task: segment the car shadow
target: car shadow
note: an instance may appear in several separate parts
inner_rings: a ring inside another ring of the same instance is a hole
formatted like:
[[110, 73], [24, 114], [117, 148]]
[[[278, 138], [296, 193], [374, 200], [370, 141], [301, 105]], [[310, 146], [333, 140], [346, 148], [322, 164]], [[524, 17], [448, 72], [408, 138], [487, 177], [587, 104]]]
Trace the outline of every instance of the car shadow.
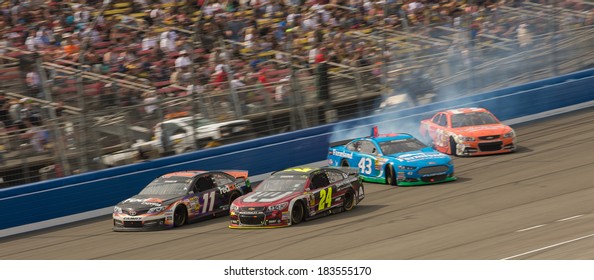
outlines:
[[[388, 205], [358, 205], [350, 211], [344, 211], [337, 213], [327, 214], [323, 214], [306, 220], [297, 225], [293, 225], [293, 227], [304, 227], [313, 226], [330, 221], [339, 221], [355, 217], [373, 213], [387, 206]], [[361, 222], [357, 220], [351, 221], [355, 223]]]

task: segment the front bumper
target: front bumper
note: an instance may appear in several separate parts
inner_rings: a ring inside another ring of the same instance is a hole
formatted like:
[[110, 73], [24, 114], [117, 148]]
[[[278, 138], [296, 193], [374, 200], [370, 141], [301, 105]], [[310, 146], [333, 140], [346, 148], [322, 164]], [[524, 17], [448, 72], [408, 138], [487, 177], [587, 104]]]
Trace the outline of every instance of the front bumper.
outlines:
[[452, 175], [448, 175], [444, 177], [446, 178], [433, 178], [429, 177], [421, 178], [406, 178], [401, 180], [397, 180], [399, 186], [413, 186], [426, 185], [454, 181], [458, 179], [454, 176]]
[[289, 226], [291, 225], [290, 220], [290, 212], [286, 211], [272, 211], [271, 213], [261, 212], [238, 212], [230, 211], [230, 223], [229, 228], [276, 228]]
[[472, 156], [489, 155], [496, 154], [509, 153], [515, 151], [516, 149], [515, 139], [509, 138], [505, 138], [497, 141], [482, 141], [468, 142], [458, 143], [456, 147], [457, 149], [457, 154], [461, 156]]
[[173, 223], [167, 223], [165, 216], [154, 217], [132, 217], [136, 219], [133, 219], [128, 216], [119, 216], [117, 217], [113, 217], [113, 231], [145, 231], [162, 230], [174, 227], [173, 226]]

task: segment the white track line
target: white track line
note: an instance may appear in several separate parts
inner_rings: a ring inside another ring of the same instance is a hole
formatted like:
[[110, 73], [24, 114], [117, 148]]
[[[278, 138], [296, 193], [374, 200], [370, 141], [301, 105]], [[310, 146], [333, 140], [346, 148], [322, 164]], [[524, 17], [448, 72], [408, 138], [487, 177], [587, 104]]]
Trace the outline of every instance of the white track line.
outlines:
[[539, 225], [523, 229], [519, 230], [515, 231], [517, 232], [521, 232], [526, 231], [533, 229], [539, 228], [544, 226], [547, 224], [543, 224]]
[[575, 216], [574, 216], [558, 220], [556, 221], [559, 222], [566, 221], [578, 218], [584, 216], [582, 215], [577, 215]]
[[585, 236], [584, 236], [570, 240], [558, 243], [544, 247], [530, 251], [512, 256], [506, 258], [500, 259], [503, 260], [508, 260], [516, 258], [522, 256], [537, 252], [556, 247], [573, 242], [577, 241], [594, 236], [594, 234], [590, 234]]

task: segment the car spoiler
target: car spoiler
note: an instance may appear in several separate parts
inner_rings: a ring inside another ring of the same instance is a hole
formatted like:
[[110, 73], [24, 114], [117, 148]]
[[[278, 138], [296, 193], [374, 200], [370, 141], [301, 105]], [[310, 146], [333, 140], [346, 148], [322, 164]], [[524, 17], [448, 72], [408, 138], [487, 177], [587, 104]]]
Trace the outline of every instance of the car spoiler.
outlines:
[[347, 140], [342, 140], [334, 142], [331, 142], [329, 146], [330, 146], [330, 148], [336, 147], [338, 146], [342, 146], [347, 144], [353, 140], [355, 139], [345, 139]]
[[244, 170], [221, 170], [219, 171], [224, 172], [235, 177], [236, 178], [243, 178], [247, 179], [248, 177], [248, 171]]

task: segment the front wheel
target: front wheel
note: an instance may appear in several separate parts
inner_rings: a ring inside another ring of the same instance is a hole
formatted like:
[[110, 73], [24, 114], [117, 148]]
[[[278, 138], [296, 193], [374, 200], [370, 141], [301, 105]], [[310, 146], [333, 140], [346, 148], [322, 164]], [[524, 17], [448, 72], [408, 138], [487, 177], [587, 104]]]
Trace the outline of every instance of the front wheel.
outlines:
[[181, 206], [180, 207], [176, 207], [176, 209], [174, 213], [174, 227], [179, 227], [185, 224], [187, 219], [187, 212], [185, 207]]
[[292, 224], [298, 224], [303, 220], [304, 214], [303, 204], [300, 202], [296, 202], [293, 207], [291, 211], [291, 218]]
[[393, 166], [389, 165], [386, 168], [386, 183], [393, 186], [397, 186], [398, 185], [397, 183], [396, 174], [394, 170]]
[[349, 164], [347, 160], [344, 160], [341, 162], [341, 166], [344, 167], [349, 167]]
[[457, 151], [457, 144], [453, 137], [450, 137], [450, 154], [456, 156], [458, 156]]

